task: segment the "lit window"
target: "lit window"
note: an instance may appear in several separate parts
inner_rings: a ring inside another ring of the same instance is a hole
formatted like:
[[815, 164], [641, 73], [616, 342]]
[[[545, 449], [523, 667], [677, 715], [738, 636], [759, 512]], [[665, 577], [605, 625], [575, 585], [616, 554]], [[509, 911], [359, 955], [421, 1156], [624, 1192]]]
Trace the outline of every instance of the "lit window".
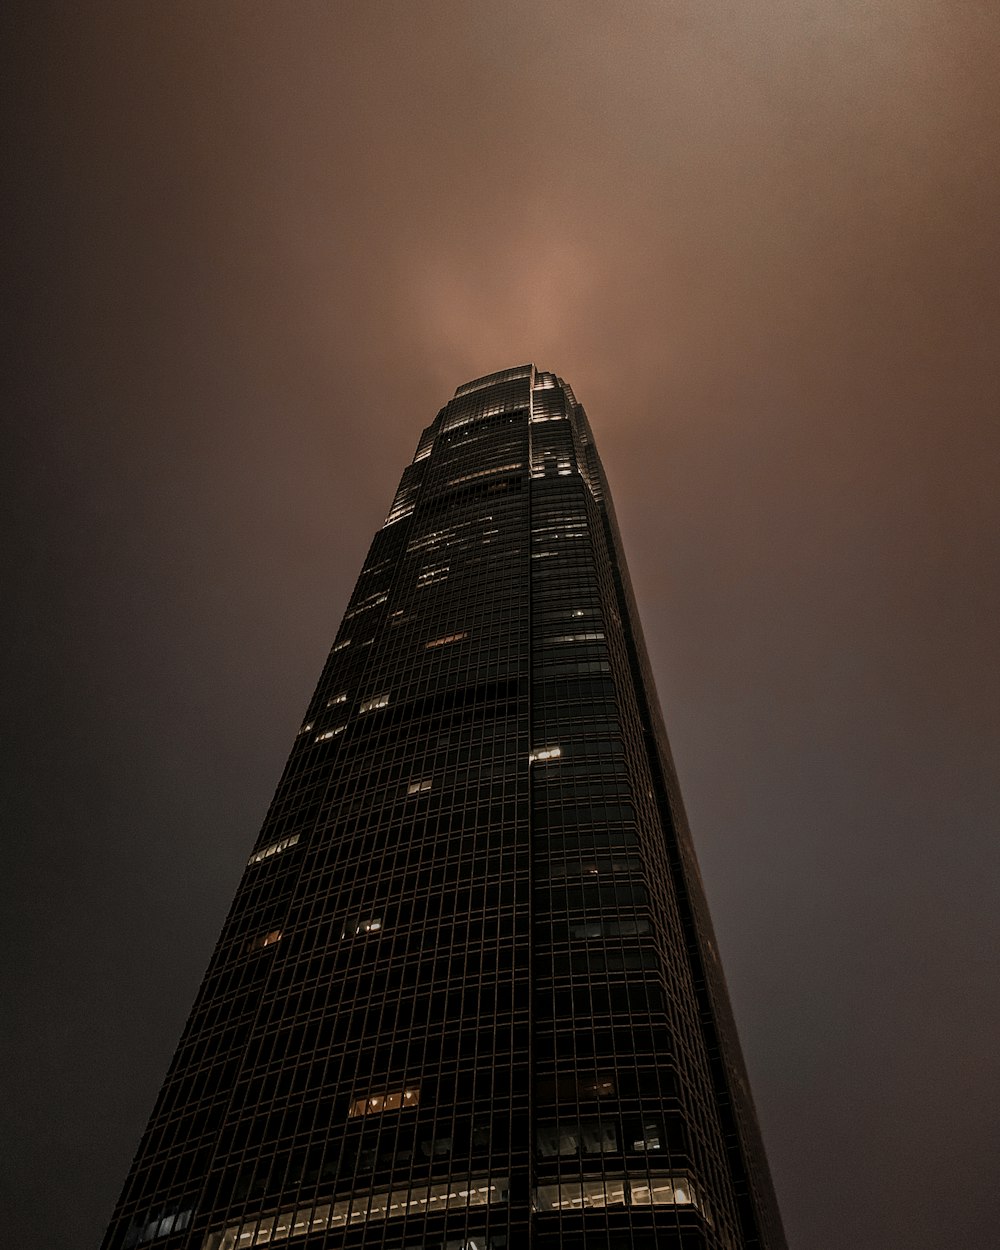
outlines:
[[298, 843], [300, 839], [300, 835], [296, 833], [268, 845], [253, 854], [248, 861], [248, 866], [254, 865]]
[[468, 633], [466, 631], [451, 634], [429, 641], [425, 645], [426, 649], [431, 649], [464, 640], [468, 637]]
[[[478, 1176], [452, 1180], [450, 1184], [421, 1185], [381, 1190], [340, 1200], [335, 1203], [311, 1204], [264, 1217], [252, 1216], [242, 1223], [207, 1233], [201, 1250], [239, 1250], [300, 1236], [307, 1232], [317, 1233], [373, 1220], [403, 1216], [408, 1213], [423, 1214], [429, 1209], [457, 1209], [506, 1203], [508, 1198], [508, 1179]], [[462, 1250], [478, 1250], [487, 1243], [478, 1237], [448, 1243], [449, 1247], [461, 1245]], [[173, 1231], [183, 1226], [174, 1220]]]
[[350, 645], [351, 641], [350, 639], [345, 639], [334, 646], [332, 650], [335, 652], [341, 651], [342, 650]]
[[604, 640], [605, 636], [603, 632], [589, 632], [579, 634], [558, 636], [547, 639], [546, 641], [553, 644], [595, 641]]
[[482, 470], [469, 474], [463, 475], [449, 481], [447, 485], [454, 486], [469, 481], [498, 474], [517, 470], [523, 468], [523, 464], [519, 463], [513, 463]]
[[631, 1205], [686, 1205], [695, 1204], [691, 1185], [685, 1176], [662, 1176], [651, 1175], [647, 1184], [637, 1180], [631, 1184]]
[[384, 708], [389, 704], [389, 694], [381, 694], [372, 697], [360, 704], [359, 713], [365, 713]]
[[341, 934], [341, 938], [345, 939], [351, 936], [364, 936], [370, 934], [377, 933], [382, 930], [383, 923], [381, 918], [369, 918], [361, 921], [349, 929], [345, 929]]
[[410, 553], [420, 550], [434, 550], [443, 544], [447, 546], [447, 539], [454, 535], [457, 527], [451, 527], [444, 530], [436, 530], [430, 531], [418, 538], [412, 539], [408, 544], [406, 550]]
[[606, 1176], [603, 1180], [585, 1179], [537, 1187], [534, 1197], [534, 1206], [537, 1211], [547, 1211], [588, 1207], [668, 1205], [698, 1205], [689, 1180], [683, 1175], [653, 1175], [649, 1177]]
[[441, 566], [428, 566], [419, 573], [417, 579], [417, 583], [418, 589], [447, 579], [450, 565], [443, 565]]
[[562, 754], [560, 746], [549, 746], [547, 747], [537, 748], [529, 753], [529, 763], [549, 761], [560, 758]]
[[348, 1113], [350, 1118], [371, 1115], [379, 1115], [386, 1111], [404, 1109], [417, 1106], [419, 1102], [419, 1087], [412, 1087], [380, 1095], [371, 1095], [357, 1099], [352, 1103]]
[[310, 721], [303, 724], [300, 728], [298, 732], [298, 737], [312, 730], [314, 723]]
[[341, 725], [322, 732], [315, 737], [315, 742], [321, 742], [330, 740], [343, 731], [347, 726]]
[[632, 1141], [632, 1149], [638, 1151], [657, 1151], [663, 1148], [663, 1143], [661, 1139], [661, 1126], [652, 1121], [644, 1123], [643, 1128], [644, 1137]]
[[348, 697], [346, 693], [341, 693], [327, 700], [326, 707], [332, 707], [346, 702]]
[[273, 945], [280, 941], [282, 934], [282, 930], [273, 930], [258, 936], [250, 940], [247, 947], [248, 951], [256, 951]]
[[433, 784], [431, 779], [421, 779], [409, 783], [407, 791], [407, 795], [413, 795], [421, 793], [425, 793], [431, 790]]
[[348, 620], [373, 607], [378, 606], [386, 602], [388, 598], [388, 592], [375, 592], [361, 601], [359, 605], [345, 613], [344, 619]]

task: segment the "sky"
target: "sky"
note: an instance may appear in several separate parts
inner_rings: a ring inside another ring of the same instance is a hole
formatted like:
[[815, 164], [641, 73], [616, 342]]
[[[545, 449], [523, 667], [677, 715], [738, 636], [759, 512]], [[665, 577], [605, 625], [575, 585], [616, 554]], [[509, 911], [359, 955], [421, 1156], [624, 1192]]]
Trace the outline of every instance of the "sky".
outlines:
[[2, 1034], [5, 1241], [21, 1250], [96, 1249], [357, 572], [420, 432], [463, 380], [529, 360], [566, 378], [588, 410], [611, 484], [792, 1250], [971, 1250], [993, 1244], [998, 1217], [1000, 770], [1000, 502], [1000, 164], [1000, 10], [992, 0], [327, 0], [216, 0], [68, 5], [41, 1], [5, 10], [5, 393], [4, 790]]

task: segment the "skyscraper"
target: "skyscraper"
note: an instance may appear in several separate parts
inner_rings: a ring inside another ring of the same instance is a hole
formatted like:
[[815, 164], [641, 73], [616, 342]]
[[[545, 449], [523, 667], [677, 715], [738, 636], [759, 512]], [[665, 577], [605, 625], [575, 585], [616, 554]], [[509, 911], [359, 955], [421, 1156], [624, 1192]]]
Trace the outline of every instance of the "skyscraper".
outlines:
[[562, 379], [526, 364], [463, 384], [422, 435], [364, 565], [270, 807], [104, 1242], [105, 1250], [240, 1250], [263, 1245], [305, 1250], [370, 1247], [398, 1250], [696, 1250], [777, 1250], [785, 1245], [603, 471], [584, 411]]

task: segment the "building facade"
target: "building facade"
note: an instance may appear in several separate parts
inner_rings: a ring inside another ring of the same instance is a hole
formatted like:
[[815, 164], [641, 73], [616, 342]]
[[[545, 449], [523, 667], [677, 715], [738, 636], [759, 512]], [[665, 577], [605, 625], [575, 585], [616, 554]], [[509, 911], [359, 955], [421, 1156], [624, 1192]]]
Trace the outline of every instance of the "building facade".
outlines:
[[464, 384], [423, 434], [382, 527], [376, 534], [257, 841], [104, 1242], [104, 1250], [246, 1250], [258, 1246], [399, 1250], [780, 1250], [785, 1244], [603, 471], [585, 413], [564, 381], [527, 364]]

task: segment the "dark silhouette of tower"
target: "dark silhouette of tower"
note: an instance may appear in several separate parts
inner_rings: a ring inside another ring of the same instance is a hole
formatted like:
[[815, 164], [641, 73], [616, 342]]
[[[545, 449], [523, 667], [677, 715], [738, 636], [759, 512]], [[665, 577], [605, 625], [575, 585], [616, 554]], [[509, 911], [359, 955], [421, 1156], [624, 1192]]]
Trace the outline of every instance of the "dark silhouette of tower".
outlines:
[[785, 1244], [603, 471], [584, 411], [562, 379], [527, 364], [464, 384], [425, 432], [372, 545], [249, 862], [104, 1243], [105, 1250], [243, 1250], [255, 1246], [461, 1250], [552, 1248], [780, 1250]]

